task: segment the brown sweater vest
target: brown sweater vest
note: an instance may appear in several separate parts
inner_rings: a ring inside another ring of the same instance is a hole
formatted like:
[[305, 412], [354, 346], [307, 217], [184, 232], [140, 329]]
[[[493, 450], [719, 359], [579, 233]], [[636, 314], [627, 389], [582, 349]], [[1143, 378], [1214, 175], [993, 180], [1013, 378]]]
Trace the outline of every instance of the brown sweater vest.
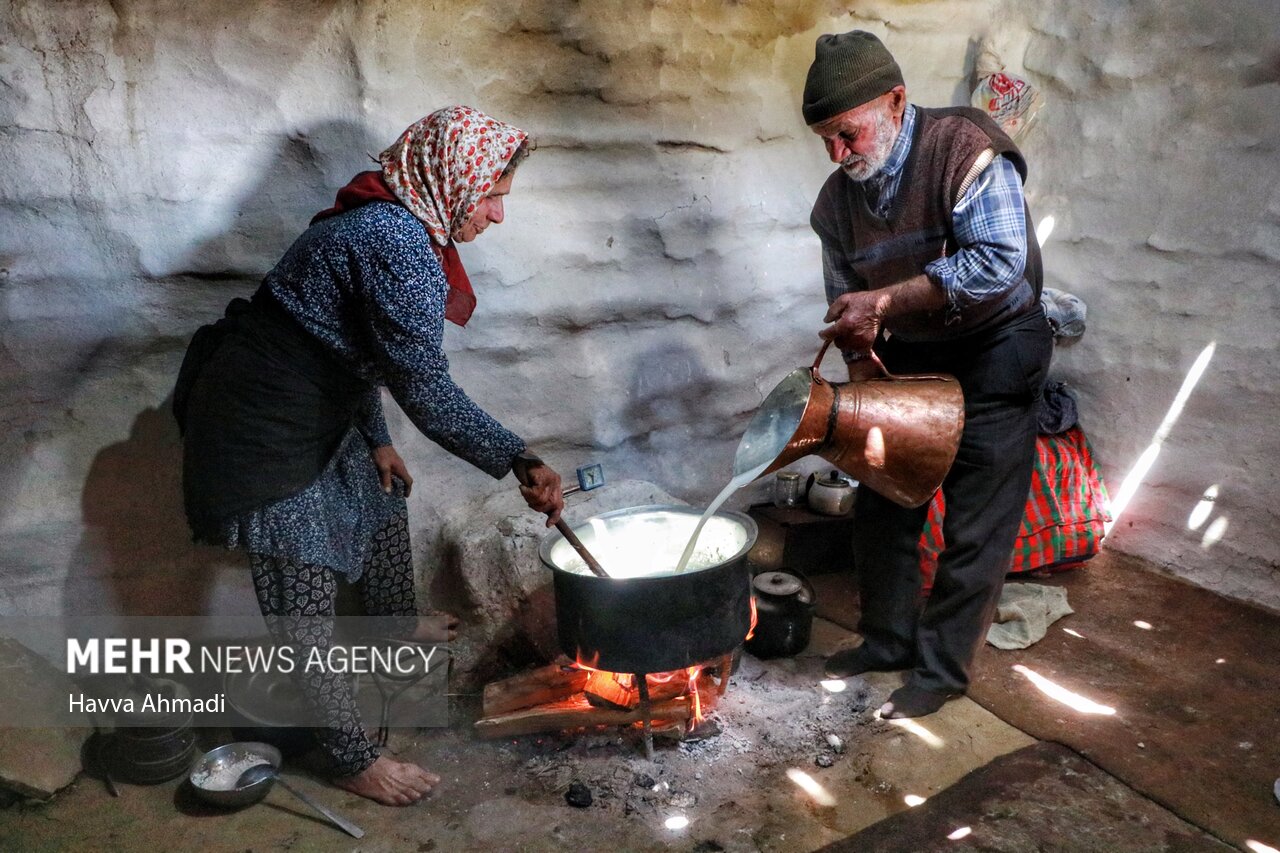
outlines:
[[[952, 228], [951, 215], [966, 176], [982, 152], [989, 148], [1011, 160], [1025, 183], [1026, 163], [1014, 143], [985, 113], [969, 107], [930, 109], [917, 107], [913, 139], [892, 207], [884, 220], [871, 213], [861, 183], [851, 180], [839, 168], [827, 179], [814, 205], [810, 222], [826, 249], [869, 289], [885, 287], [921, 274], [926, 264], [958, 250]], [[994, 302], [966, 307], [957, 323], [947, 324], [944, 310], [897, 317], [885, 324], [889, 331], [908, 340], [940, 340], [996, 326], [1035, 307], [1043, 284], [1039, 251], [1029, 213], [1024, 202], [1028, 238], [1025, 283]]]

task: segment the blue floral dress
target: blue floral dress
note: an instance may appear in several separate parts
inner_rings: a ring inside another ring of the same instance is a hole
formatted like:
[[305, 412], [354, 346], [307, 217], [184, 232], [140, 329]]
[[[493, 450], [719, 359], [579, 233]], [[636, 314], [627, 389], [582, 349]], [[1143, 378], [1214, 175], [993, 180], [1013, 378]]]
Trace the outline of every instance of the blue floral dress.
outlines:
[[[476, 405], [450, 377], [442, 343], [447, 281], [423, 226], [406, 208], [387, 202], [374, 202], [319, 222], [302, 234], [263, 282], [282, 307], [352, 370], [375, 385], [386, 387], [412, 422], [431, 440], [498, 479], [509, 471], [512, 458], [526, 447], [523, 441]], [[399, 482], [391, 494], [383, 492], [370, 449], [391, 443], [382, 411], [380, 391], [375, 387], [367, 397], [355, 427], [348, 431], [320, 477], [301, 492], [229, 519], [221, 526], [221, 544], [249, 552], [332, 568], [351, 581], [359, 579], [376, 533], [406, 507]]]

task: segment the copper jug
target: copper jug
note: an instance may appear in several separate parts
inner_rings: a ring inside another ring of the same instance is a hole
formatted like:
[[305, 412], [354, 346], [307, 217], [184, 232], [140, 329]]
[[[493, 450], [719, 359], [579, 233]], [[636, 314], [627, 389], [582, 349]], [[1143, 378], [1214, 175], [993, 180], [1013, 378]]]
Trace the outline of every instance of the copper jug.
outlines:
[[811, 367], [793, 370], [767, 397], [744, 433], [735, 458], [734, 477], [766, 475], [813, 453], [903, 507], [917, 507], [928, 501], [940, 486], [955, 459], [964, 422], [963, 393], [955, 377], [933, 374], [891, 375], [874, 353], [870, 356], [883, 375], [877, 379], [833, 384], [820, 375], [819, 366], [831, 342], [825, 343]]

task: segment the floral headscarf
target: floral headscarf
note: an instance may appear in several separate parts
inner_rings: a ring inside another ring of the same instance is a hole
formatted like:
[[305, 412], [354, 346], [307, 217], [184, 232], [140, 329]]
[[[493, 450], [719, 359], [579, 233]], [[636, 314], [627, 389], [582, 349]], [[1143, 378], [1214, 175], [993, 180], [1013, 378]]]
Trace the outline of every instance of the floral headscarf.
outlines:
[[424, 225], [435, 243], [443, 247], [456, 237], [474, 212], [478, 203], [490, 192], [519, 147], [529, 137], [526, 132], [465, 105], [440, 109], [410, 126], [379, 158], [386, 183], [395, 195]]

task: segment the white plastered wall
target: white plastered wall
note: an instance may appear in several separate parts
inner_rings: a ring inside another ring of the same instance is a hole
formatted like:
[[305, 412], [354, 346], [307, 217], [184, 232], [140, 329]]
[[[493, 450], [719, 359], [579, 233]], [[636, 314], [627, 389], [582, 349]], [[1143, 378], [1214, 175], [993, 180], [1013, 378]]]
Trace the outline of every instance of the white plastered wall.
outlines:
[[[965, 99], [977, 38], [990, 36], [1009, 68], [1043, 88], [1048, 106], [1025, 142], [1034, 213], [1057, 220], [1044, 251], [1048, 282], [1089, 304], [1088, 333], [1056, 356], [1054, 375], [1071, 383], [1113, 497], [1141, 461], [1144, 472], [1108, 543], [1227, 594], [1280, 608], [1276, 529], [1277, 263], [1280, 259], [1280, 65], [1275, 11], [1263, 0], [1189, 4], [1081, 2], [700, 3], [114, 2], [16, 0], [0, 11], [0, 137], [0, 369], [5, 427], [0, 448], [0, 614], [71, 614], [82, 605], [138, 613], [252, 608], [238, 560], [187, 544], [180, 508], [177, 435], [164, 406], [188, 335], [253, 286], [316, 211], [408, 122], [445, 103], [466, 102], [533, 131], [540, 148], [519, 174], [505, 224], [461, 251], [480, 296], [472, 325], [445, 333], [455, 377], [475, 398], [563, 470], [598, 460], [611, 478], [642, 477], [692, 501], [709, 499], [727, 479], [737, 438], [761, 396], [788, 370], [811, 360], [824, 307], [816, 239], [807, 227], [808, 208], [830, 165], [799, 117], [798, 100], [816, 34], [860, 27], [880, 33], [900, 60], [914, 102], [945, 106]], [[419, 478], [413, 526], [427, 552], [439, 519], [500, 484], [433, 447], [393, 411], [393, 434]], [[1207, 364], [1172, 423], [1167, 415], [1194, 364], [1210, 346]], [[1216, 497], [1197, 525], [1191, 514], [1211, 486]]]

